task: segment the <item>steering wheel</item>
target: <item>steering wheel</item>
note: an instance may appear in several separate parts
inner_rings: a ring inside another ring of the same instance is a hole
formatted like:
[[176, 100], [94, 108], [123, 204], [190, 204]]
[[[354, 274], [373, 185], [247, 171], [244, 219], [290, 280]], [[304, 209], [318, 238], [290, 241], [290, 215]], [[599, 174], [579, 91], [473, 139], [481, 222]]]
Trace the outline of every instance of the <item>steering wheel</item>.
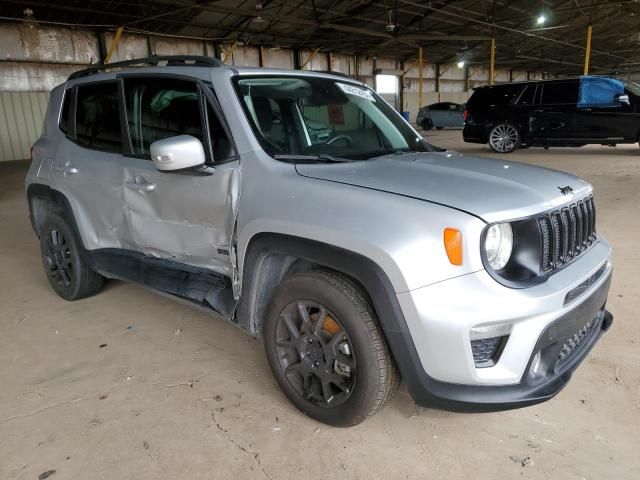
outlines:
[[340, 134], [330, 139], [325, 144], [330, 145], [337, 141], [342, 140], [346, 140], [348, 146], [351, 146], [353, 139], [348, 135], [344, 134]]

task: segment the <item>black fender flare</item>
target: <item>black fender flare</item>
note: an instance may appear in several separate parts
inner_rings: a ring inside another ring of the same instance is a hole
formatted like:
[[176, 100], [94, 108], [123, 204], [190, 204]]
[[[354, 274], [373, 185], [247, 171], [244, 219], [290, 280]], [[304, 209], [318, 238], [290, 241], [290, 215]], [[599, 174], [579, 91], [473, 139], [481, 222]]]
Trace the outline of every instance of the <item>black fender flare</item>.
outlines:
[[38, 211], [34, 201], [39, 198], [47, 202], [47, 209], [52, 209], [60, 213], [74, 231], [75, 234], [80, 241], [80, 245], [84, 247], [75, 219], [72, 208], [66, 196], [62, 193], [45, 184], [33, 183], [27, 186], [27, 197], [31, 224], [35, 233], [39, 236], [39, 222], [44, 219], [39, 217], [45, 212]]

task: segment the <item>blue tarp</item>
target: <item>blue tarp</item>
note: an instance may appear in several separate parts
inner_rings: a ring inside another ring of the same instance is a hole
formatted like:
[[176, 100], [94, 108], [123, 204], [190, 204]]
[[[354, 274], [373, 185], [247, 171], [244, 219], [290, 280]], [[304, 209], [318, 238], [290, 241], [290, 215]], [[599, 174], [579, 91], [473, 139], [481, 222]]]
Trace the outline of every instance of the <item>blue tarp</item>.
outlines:
[[593, 76], [580, 76], [580, 82], [578, 108], [594, 107], [601, 106], [614, 106], [618, 105], [616, 98], [616, 94], [624, 94], [624, 84], [618, 80], [609, 78]]

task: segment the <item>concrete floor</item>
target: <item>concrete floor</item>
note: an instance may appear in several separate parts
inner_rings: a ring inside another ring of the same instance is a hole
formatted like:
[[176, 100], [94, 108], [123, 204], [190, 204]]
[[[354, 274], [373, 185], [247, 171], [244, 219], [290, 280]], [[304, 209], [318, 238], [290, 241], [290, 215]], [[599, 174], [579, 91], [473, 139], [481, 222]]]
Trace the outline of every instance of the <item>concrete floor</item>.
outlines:
[[[280, 393], [270, 373], [260, 343], [229, 324], [146, 291], [137, 286], [113, 281], [96, 297], [73, 303], [64, 302], [50, 290], [41, 267], [38, 244], [28, 222], [22, 183], [26, 168], [19, 165], [0, 165], [0, 470], [0, 479], [35, 479], [45, 471], [56, 470], [51, 479], [253, 479], [317, 478], [326, 479], [441, 479], [550, 478], [563, 479], [640, 478], [640, 390], [639, 263], [640, 152], [637, 145], [620, 148], [592, 147], [577, 149], [525, 150], [503, 157], [566, 170], [584, 177], [594, 184], [598, 208], [598, 230], [613, 242], [617, 264], [608, 305], [615, 315], [615, 323], [561, 394], [546, 404], [515, 411], [487, 414], [456, 414], [416, 408], [403, 388], [383, 412], [358, 427], [345, 430], [329, 428], [302, 416]], [[486, 147], [462, 144], [459, 131], [427, 132], [432, 142], [474, 154], [491, 155]]]

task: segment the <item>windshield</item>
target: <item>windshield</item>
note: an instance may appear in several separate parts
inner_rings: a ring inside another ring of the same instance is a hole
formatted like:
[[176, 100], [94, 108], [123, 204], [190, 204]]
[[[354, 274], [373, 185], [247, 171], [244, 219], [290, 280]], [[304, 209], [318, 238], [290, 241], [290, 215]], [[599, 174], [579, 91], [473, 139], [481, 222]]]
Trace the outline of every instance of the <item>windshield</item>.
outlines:
[[432, 149], [396, 112], [369, 88], [338, 80], [316, 77], [290, 76], [263, 76], [235, 78], [235, 84], [237, 93], [254, 131], [265, 151], [271, 156], [294, 155], [323, 155], [358, 160], [364, 160], [395, 152], [424, 152]]
[[633, 95], [640, 96], [640, 86], [638, 83], [631, 81], [625, 81], [627, 82], [623, 82], [623, 83], [627, 90], [629, 90]]

